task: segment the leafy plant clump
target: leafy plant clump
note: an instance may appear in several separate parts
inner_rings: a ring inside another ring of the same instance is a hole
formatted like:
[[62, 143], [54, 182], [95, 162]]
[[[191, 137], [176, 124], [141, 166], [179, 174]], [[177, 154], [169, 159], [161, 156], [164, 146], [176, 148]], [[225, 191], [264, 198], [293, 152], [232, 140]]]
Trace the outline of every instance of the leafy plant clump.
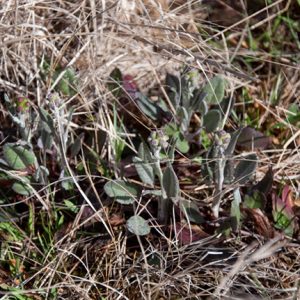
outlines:
[[[203, 223], [204, 219], [197, 204], [185, 197], [181, 192], [179, 179], [174, 168], [176, 152], [188, 154], [191, 150], [190, 145], [196, 143], [200, 149], [204, 149], [204, 154], [201, 159], [201, 165], [202, 175], [205, 180], [214, 184], [212, 207], [213, 216], [218, 219], [224, 184], [236, 184], [235, 194], [240, 193], [240, 186], [248, 182], [254, 173], [256, 168], [258, 159], [255, 153], [241, 155], [237, 164], [234, 155], [239, 138], [243, 130], [243, 126], [232, 132], [227, 132], [225, 125], [233, 109], [233, 99], [225, 98], [226, 80], [220, 76], [213, 77], [202, 89], [196, 81], [200, 79], [196, 70], [184, 70], [180, 77], [169, 74], [166, 77], [166, 88], [169, 100], [170, 110], [176, 112], [173, 116], [174, 121], [169, 122], [158, 131], [150, 133], [148, 140], [149, 146], [145, 141], [141, 141], [138, 150], [138, 155], [132, 158], [136, 171], [143, 184], [139, 185], [125, 178], [108, 181], [104, 188], [107, 195], [114, 198], [119, 203], [124, 205], [136, 205], [148, 199], [150, 195], [158, 201], [157, 214], [157, 221], [161, 224], [168, 224], [172, 207], [177, 207], [188, 222]], [[159, 117], [152, 112], [157, 111], [167, 112], [161, 98], [158, 102], [154, 102], [139, 92], [136, 85], [132, 79], [128, 85], [127, 76], [123, 76], [119, 70], [114, 70], [111, 76], [118, 80], [118, 86], [108, 86], [113, 92], [118, 88], [118, 96], [122, 95], [120, 88], [124, 85], [125, 94], [129, 97], [133, 97], [142, 111], [154, 121]], [[201, 138], [205, 134], [210, 140], [210, 147], [206, 150]], [[191, 119], [197, 119], [198, 128], [191, 130]], [[239, 213], [239, 205], [233, 203], [238, 211], [230, 217], [234, 219]], [[146, 221], [142, 223], [145, 228], [144, 232], [149, 232], [149, 225]], [[129, 231], [139, 234], [139, 232], [133, 230], [131, 226]], [[169, 118], [170, 114], [166, 112], [165, 117]]]

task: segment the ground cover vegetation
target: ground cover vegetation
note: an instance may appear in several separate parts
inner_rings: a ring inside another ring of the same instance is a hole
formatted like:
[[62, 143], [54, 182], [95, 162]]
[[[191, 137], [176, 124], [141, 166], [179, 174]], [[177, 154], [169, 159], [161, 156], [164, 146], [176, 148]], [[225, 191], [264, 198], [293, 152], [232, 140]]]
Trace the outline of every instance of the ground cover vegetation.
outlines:
[[233, 1], [227, 0], [201, 1], [186, 0], [48, 1], [1, 1], [0, 12], [0, 119], [0, 295], [4, 299], [300, 299], [300, 230], [299, 226], [300, 210], [299, 190], [300, 182], [300, 88], [300, 2], [280, 0]]

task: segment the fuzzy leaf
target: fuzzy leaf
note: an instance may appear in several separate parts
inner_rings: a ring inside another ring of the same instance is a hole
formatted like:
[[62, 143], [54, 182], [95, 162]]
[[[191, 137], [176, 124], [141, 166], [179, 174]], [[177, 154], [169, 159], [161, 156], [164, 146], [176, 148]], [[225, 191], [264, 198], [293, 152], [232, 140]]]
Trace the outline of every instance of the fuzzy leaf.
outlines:
[[[12, 190], [18, 194], [21, 195], [26, 196], [30, 196], [33, 192], [32, 188], [24, 182], [25, 183], [18, 181], [12, 185]], [[25, 178], [27, 179], [24, 178], [25, 181], [29, 183], [29, 179]]]
[[179, 188], [179, 182], [177, 176], [174, 171], [173, 167], [170, 164], [165, 170], [163, 174], [163, 187], [165, 191], [168, 198], [177, 198], [179, 194], [180, 189]]
[[187, 111], [183, 106], [179, 106], [176, 112], [176, 113], [180, 127], [182, 131], [182, 132], [186, 132], [188, 129], [190, 119]]
[[113, 180], [115, 181], [110, 181], [105, 184], [104, 189], [107, 195], [116, 199], [116, 201], [122, 204], [130, 204], [134, 203], [135, 199], [139, 196], [141, 191], [140, 187], [132, 183], [129, 183], [122, 180]]
[[135, 167], [140, 178], [144, 183], [150, 185], [152, 188], [154, 185], [154, 170], [150, 162], [145, 162], [141, 159], [138, 157], [134, 157], [133, 160]]
[[151, 118], [153, 120], [157, 120], [161, 113], [161, 109], [147, 97], [142, 94], [138, 92], [137, 94], [138, 96], [136, 99], [137, 104], [144, 114]]
[[203, 125], [205, 128], [207, 133], [210, 133], [216, 131], [220, 125], [221, 119], [222, 121], [222, 116], [219, 110], [215, 109], [211, 109], [213, 110], [208, 111], [208, 113], [204, 115], [203, 120]]
[[243, 149], [247, 150], [258, 149], [266, 149], [271, 143], [270, 138], [266, 136], [260, 132], [248, 126], [248, 127], [243, 128], [243, 129], [239, 136], [237, 143], [237, 145]]
[[240, 134], [242, 132], [243, 128], [242, 127], [238, 129], [231, 134], [231, 138], [229, 144], [226, 149], [225, 151], [225, 155], [227, 156], [231, 156], [233, 154], [236, 147], [236, 144]]
[[204, 92], [206, 93], [206, 99], [207, 104], [217, 104], [221, 102], [223, 100], [225, 91], [225, 86], [226, 82], [224, 78], [220, 76], [215, 76], [210, 80], [204, 88], [203, 91]]
[[82, 133], [75, 139], [74, 143], [71, 146], [71, 151], [70, 155], [71, 157], [75, 157], [79, 152], [81, 148], [82, 142], [84, 137], [84, 133]]
[[139, 216], [131, 216], [127, 221], [127, 227], [130, 232], [136, 235], [141, 236], [148, 235], [150, 232], [150, 227], [145, 219]]
[[10, 167], [15, 170], [23, 170], [30, 166], [36, 166], [37, 162], [37, 160], [35, 155], [32, 150], [30, 150], [26, 147], [17, 144], [7, 143], [3, 146], [3, 151], [4, 157], [9, 166]]
[[198, 206], [192, 201], [184, 199], [180, 199], [179, 204], [180, 202], [180, 209], [185, 215], [187, 219], [191, 222], [198, 224], [202, 224], [204, 221], [204, 219], [199, 210]]
[[245, 183], [252, 175], [254, 173], [257, 166], [257, 162], [258, 158], [257, 158], [256, 154], [250, 154], [246, 156], [242, 158], [242, 159], [237, 166], [235, 170], [235, 175], [234, 173], [235, 180], [241, 184]]
[[151, 152], [147, 144], [143, 142], [141, 142], [140, 146], [139, 144], [138, 155], [139, 157], [142, 161], [147, 162], [151, 162], [152, 160]]
[[107, 85], [109, 89], [115, 97], [116, 97], [120, 96], [121, 92], [122, 78], [122, 74], [120, 70], [121, 69], [116, 68], [110, 73], [109, 77], [109, 81]]
[[201, 103], [204, 102], [204, 101], [206, 97], [206, 93], [205, 92], [200, 90], [196, 90], [194, 93], [193, 99], [191, 100], [190, 111], [200, 111]]

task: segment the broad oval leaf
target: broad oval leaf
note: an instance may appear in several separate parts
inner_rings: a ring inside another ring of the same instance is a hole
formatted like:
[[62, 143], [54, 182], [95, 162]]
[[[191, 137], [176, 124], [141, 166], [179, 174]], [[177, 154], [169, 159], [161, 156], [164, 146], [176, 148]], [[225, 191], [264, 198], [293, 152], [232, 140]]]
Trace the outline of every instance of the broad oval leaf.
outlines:
[[11, 143], [6, 143], [3, 148], [3, 152], [5, 160], [9, 166], [10, 167], [15, 170], [23, 170], [30, 166], [36, 166], [37, 162], [36, 156], [35, 155], [32, 150], [20, 145]]
[[135, 167], [140, 178], [144, 183], [150, 185], [152, 188], [154, 185], [154, 170], [152, 165], [148, 162], [144, 162], [141, 158], [137, 157], [134, 157], [133, 160]]
[[216, 131], [220, 125], [222, 118], [221, 112], [220, 111], [216, 109], [213, 109], [209, 111], [208, 112], [203, 118], [203, 125], [205, 128], [207, 133], [210, 133]]
[[241, 184], [242, 184], [249, 180], [249, 179], [255, 171], [257, 164], [258, 159], [256, 154], [250, 154], [246, 156], [242, 158], [242, 159], [238, 164], [235, 170], [235, 175], [234, 173], [235, 180]]
[[184, 213], [186, 218], [191, 222], [198, 224], [202, 224], [204, 221], [204, 219], [199, 210], [198, 206], [192, 201], [184, 199], [180, 199], [179, 204], [180, 202], [180, 210]]
[[248, 126], [248, 127], [243, 128], [243, 129], [239, 136], [237, 143], [237, 145], [243, 149], [247, 150], [258, 149], [265, 149], [269, 147], [271, 143], [270, 137], [265, 136], [264, 134]]
[[139, 236], [141, 236], [148, 235], [150, 232], [150, 227], [145, 219], [139, 216], [133, 216], [129, 218], [127, 222], [127, 227], [130, 232]]
[[203, 90], [207, 95], [205, 101], [206, 99], [207, 104], [217, 104], [221, 102], [223, 100], [225, 91], [225, 86], [226, 82], [224, 78], [221, 76], [215, 76], [207, 83]]
[[29, 179], [28, 178], [24, 178], [24, 182], [20, 182], [20, 181], [15, 182], [12, 186], [12, 190], [16, 193], [20, 195], [26, 196], [30, 196], [33, 192], [33, 191], [30, 185], [25, 183], [30, 183]]
[[140, 195], [141, 191], [140, 187], [132, 183], [126, 182], [122, 180], [113, 180], [115, 181], [110, 181], [105, 184], [104, 189], [107, 195], [116, 199], [116, 201], [122, 204], [130, 204], [134, 203], [135, 199]]
[[168, 198], [177, 198], [179, 194], [180, 189], [179, 188], [179, 182], [177, 176], [174, 171], [174, 170], [170, 164], [165, 170], [163, 174], [163, 187]]

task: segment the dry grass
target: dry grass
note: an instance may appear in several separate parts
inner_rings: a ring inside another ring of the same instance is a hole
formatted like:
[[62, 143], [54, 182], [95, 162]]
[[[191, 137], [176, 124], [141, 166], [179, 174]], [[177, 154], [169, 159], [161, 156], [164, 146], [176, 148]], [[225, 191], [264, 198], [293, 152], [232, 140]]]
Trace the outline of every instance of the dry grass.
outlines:
[[[299, 60], [287, 53], [278, 58], [259, 49], [252, 51], [246, 43], [250, 26], [264, 29], [271, 25], [273, 19], [290, 8], [291, 1], [277, 1], [266, 9], [236, 21], [222, 30], [210, 22], [208, 9], [198, 1], [148, 1], [130, 0], [108, 1], [103, 0], [69, 1], [0, 1], [0, 71], [0, 89], [7, 92], [11, 99], [21, 96], [29, 97], [34, 111], [39, 107], [47, 107], [46, 97], [56, 88], [52, 82], [41, 75], [41, 62], [46, 59], [50, 62], [52, 72], [58, 64], [66, 69], [72, 66], [76, 71], [80, 91], [72, 97], [64, 99], [65, 119], [70, 108], [74, 108], [74, 119], [70, 126], [73, 135], [78, 128], [96, 133], [100, 129], [109, 134], [106, 143], [99, 154], [107, 162], [113, 161], [114, 153], [111, 144], [117, 133], [113, 125], [113, 104], [116, 100], [108, 90], [106, 85], [110, 72], [116, 67], [135, 77], [140, 89], [145, 92], [151, 89], [164, 93], [164, 77], [167, 72], [176, 73], [184, 62], [201, 71], [203, 82], [213, 74], [221, 73], [230, 80], [230, 92], [238, 92], [245, 88], [255, 100], [255, 108], [261, 112], [260, 127], [266, 128], [270, 119], [285, 122], [287, 106], [291, 103], [299, 103]], [[32, 266], [21, 281], [0, 268], [0, 287], [3, 291], [3, 299], [220, 299], [300, 299], [300, 270], [299, 244], [280, 235], [268, 241], [248, 229], [231, 238], [224, 239], [214, 235], [183, 247], [176, 238], [166, 236], [157, 228], [160, 239], [152, 235], [147, 238], [136, 239], [128, 236], [118, 227], [111, 224], [109, 215], [113, 212], [118, 215], [115, 207], [109, 208], [105, 203], [104, 196], [97, 183], [104, 183], [103, 176], [90, 175], [87, 165], [84, 179], [89, 182], [89, 192], [81, 190], [81, 197], [88, 199], [89, 214], [82, 208], [74, 220], [66, 221], [60, 231], [54, 234], [53, 242], [44, 252], [38, 245], [37, 237], [27, 236], [23, 243], [11, 242], [11, 252], [21, 259], [23, 265]], [[299, 192], [300, 132], [296, 126], [287, 123], [287, 128], [278, 139], [284, 143], [275, 149], [260, 152], [261, 161], [256, 178], [262, 177], [269, 164], [273, 165], [276, 183], [284, 181]], [[280, 104], [272, 107], [268, 100], [276, 85], [279, 72], [282, 79], [280, 85]], [[52, 205], [50, 192], [43, 192], [40, 197], [51, 208], [43, 213], [51, 219]], [[91, 222], [100, 223], [102, 231], [86, 235], [84, 231]], [[1, 120], [3, 129], [9, 127], [7, 112], [1, 107]], [[25, 298], [16, 298], [14, 291], [3, 288], [5, 284], [11, 287], [18, 287]], [[244, 61], [251, 58], [255, 60], [253, 69], [248, 68]], [[157, 125], [150, 121], [143, 125], [148, 129], [154, 129]], [[135, 118], [143, 122], [143, 115], [137, 108]], [[260, 21], [254, 18], [261, 13], [266, 14]], [[130, 138], [127, 143], [132, 146]], [[41, 206], [39, 201], [34, 205]]]

